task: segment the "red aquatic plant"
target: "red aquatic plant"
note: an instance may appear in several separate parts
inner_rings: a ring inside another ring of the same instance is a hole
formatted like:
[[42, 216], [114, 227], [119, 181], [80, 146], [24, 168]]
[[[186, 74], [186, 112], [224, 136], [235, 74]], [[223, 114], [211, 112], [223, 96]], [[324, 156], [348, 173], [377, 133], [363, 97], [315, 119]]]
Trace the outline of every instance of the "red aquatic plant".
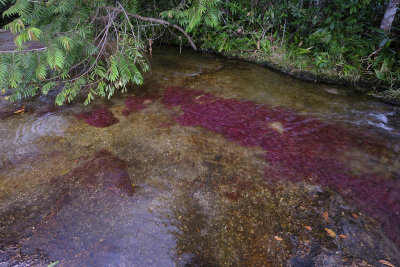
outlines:
[[144, 97], [133, 96], [126, 99], [125, 104], [127, 109], [122, 112], [123, 115], [126, 116], [130, 115], [132, 113], [138, 112], [146, 108], [146, 101], [151, 102], [152, 100], [152, 98]]
[[73, 177], [77, 177], [81, 183], [93, 186], [97, 186], [100, 185], [106, 188], [111, 188], [115, 187], [125, 192], [129, 195], [133, 193], [134, 188], [130, 180], [130, 177], [126, 170], [127, 166], [125, 162], [106, 150], [101, 150], [94, 154], [92, 159], [75, 169], [71, 175]]
[[74, 115], [79, 119], [83, 119], [88, 124], [95, 127], [104, 128], [115, 124], [119, 122], [117, 118], [115, 118], [112, 112], [105, 107], [101, 107], [92, 111], [78, 114]]
[[310, 180], [321, 185], [326, 186], [340, 193], [362, 210], [367, 212], [382, 224], [387, 235], [400, 245], [400, 179], [376, 176], [367, 172], [355, 175], [346, 164], [344, 157], [346, 151], [372, 149], [375, 153], [379, 153], [386, 147], [373, 138], [357, 131], [328, 124], [311, 117], [305, 116], [284, 108], [274, 108], [264, 104], [257, 104], [253, 102], [219, 98], [211, 94], [175, 87], [167, 87], [162, 102], [168, 107], [180, 105], [183, 113], [175, 119], [179, 124], [187, 126], [198, 126], [223, 135], [230, 140], [242, 146], [260, 146], [266, 151], [265, 158], [269, 165], [265, 172], [266, 179], [271, 182], [284, 180], [297, 181]]
[[77, 167], [69, 172], [57, 178], [53, 179], [52, 183], [55, 183], [61, 179], [67, 180], [67, 183], [73, 181], [89, 187], [109, 189], [112, 190], [116, 187], [129, 195], [133, 194], [134, 188], [131, 182], [130, 177], [126, 170], [127, 166], [125, 161], [115, 156], [107, 150], [101, 150], [96, 152], [91, 159], [85, 161]]

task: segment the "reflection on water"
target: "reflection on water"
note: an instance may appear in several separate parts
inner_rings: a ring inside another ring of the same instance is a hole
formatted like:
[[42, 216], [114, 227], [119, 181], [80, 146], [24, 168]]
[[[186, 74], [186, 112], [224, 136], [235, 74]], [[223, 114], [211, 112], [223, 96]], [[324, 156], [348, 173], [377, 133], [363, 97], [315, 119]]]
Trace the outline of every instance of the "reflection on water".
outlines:
[[0, 134], [0, 266], [19, 264], [43, 266], [58, 259], [60, 266], [173, 266], [178, 265], [227, 266], [360, 266], [377, 265], [380, 259], [400, 265], [399, 239], [400, 213], [399, 199], [400, 167], [399, 156], [400, 120], [398, 108], [348, 93], [348, 89], [315, 83], [306, 83], [272, 72], [256, 65], [205, 54], [196, 54], [191, 51], [165, 47], [152, 56], [152, 73], [147, 73], [144, 86], [131, 88], [128, 94], [113, 98], [109, 103], [99, 100], [87, 108], [78, 103], [59, 109], [52, 107], [52, 97], [41, 97], [25, 103], [27, 112], [23, 115], [12, 113], [22, 105], [0, 102], [1, 119]]

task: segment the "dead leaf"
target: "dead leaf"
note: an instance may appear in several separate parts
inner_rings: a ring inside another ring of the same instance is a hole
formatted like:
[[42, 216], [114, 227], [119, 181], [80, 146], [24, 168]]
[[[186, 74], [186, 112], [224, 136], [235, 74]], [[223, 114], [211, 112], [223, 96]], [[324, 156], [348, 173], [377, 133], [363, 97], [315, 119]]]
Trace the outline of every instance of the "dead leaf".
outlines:
[[153, 101], [149, 99], [145, 99], [147, 100], [144, 100], [143, 104], [146, 105], [148, 105], [152, 103]]
[[149, 50], [151, 56], [152, 54], [152, 48], [153, 40], [151, 39], [149, 39]]
[[21, 115], [24, 114], [25, 110], [25, 106], [22, 107], [22, 108], [14, 112], [14, 114], [22, 113], [21, 114]]
[[310, 231], [312, 231], [312, 227], [308, 226], [305, 226], [305, 230], [306, 229]]
[[358, 219], [358, 215], [356, 213], [352, 213], [352, 216], [356, 219]]
[[385, 260], [379, 260], [379, 262], [383, 264], [391, 267], [396, 267], [394, 265], [389, 262]]
[[324, 219], [328, 224], [329, 222], [328, 213], [326, 210], [323, 214]]
[[342, 234], [338, 236], [341, 238], [346, 239], [349, 237], [346, 235]]
[[68, 170], [66, 170], [60, 173], [61, 176], [66, 174], [70, 171]]
[[278, 241], [282, 241], [283, 239], [278, 236], [274, 236], [274, 238]]
[[328, 228], [325, 228], [326, 233], [327, 231], [328, 236], [335, 238], [336, 237], [336, 233], [332, 230]]

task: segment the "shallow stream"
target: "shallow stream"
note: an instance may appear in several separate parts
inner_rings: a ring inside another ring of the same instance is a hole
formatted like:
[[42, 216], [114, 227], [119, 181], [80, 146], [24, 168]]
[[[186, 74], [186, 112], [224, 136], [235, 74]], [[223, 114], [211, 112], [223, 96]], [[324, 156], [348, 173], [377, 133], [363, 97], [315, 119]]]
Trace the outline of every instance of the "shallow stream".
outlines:
[[146, 74], [144, 86], [130, 88], [128, 93], [113, 98], [109, 101], [98, 100], [88, 107], [79, 102], [59, 108], [54, 106], [54, 95], [43, 96], [27, 101], [12, 104], [0, 99], [0, 266], [44, 266], [57, 261], [59, 266], [382, 266], [384, 260], [396, 266], [400, 266], [400, 109], [354, 93], [352, 89], [299, 81], [250, 63], [192, 51], [173, 47], [165, 47], [155, 50], [151, 59], [152, 71]]

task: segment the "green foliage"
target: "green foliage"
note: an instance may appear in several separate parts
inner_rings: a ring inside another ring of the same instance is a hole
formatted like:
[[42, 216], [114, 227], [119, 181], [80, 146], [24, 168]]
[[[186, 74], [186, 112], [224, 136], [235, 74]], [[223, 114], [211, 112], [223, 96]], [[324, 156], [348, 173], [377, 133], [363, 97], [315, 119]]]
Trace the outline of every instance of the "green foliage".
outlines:
[[[202, 48], [218, 51], [262, 51], [268, 54], [284, 51], [284, 59], [309, 68], [312, 64], [317, 72], [327, 70], [338, 73], [343, 76], [371, 77], [375, 76], [380, 86], [393, 90], [400, 87], [400, 81], [398, 74], [400, 67], [400, 49], [399, 14], [394, 22], [392, 30], [389, 35], [379, 29], [387, 1], [356, 0], [346, 1], [339, 0], [311, 1], [286, 0], [282, 1], [270, 0], [241, 1], [237, 0], [223, 1], [219, 6], [220, 14], [219, 24], [211, 27], [203, 23], [194, 32], [195, 38], [202, 43]], [[170, 15], [183, 25], [189, 25], [187, 17], [168, 11], [165, 16]]]
[[[2, 15], [14, 19], [4, 27], [16, 35], [14, 41], [18, 48], [14, 53], [0, 54], [0, 87], [3, 91], [9, 90], [13, 93], [9, 100], [14, 101], [41, 93], [45, 94], [54, 89], [61, 90], [56, 97], [56, 103], [60, 105], [71, 101], [82, 92], [87, 92], [87, 104], [97, 95], [110, 98], [116, 91], [125, 91], [128, 83], [143, 84], [142, 72], [147, 71], [149, 67], [144, 56], [143, 41], [137, 36], [138, 31], [133, 31], [130, 19], [122, 15], [122, 11], [127, 12], [135, 11], [136, 1], [126, 1], [116, 5], [114, 1], [82, 0], [60, 0], [42, 1], [16, 0]], [[47, 48], [26, 52], [27, 42], [38, 41]], [[121, 7], [119, 11], [112, 10]]]
[[[14, 93], [11, 99], [18, 99], [40, 92], [46, 94], [55, 88], [62, 89], [55, 101], [59, 104], [70, 101], [82, 91], [87, 93], [86, 104], [96, 96], [110, 97], [117, 91], [125, 92], [127, 83], [141, 84], [143, 80], [142, 73], [149, 69], [144, 55], [145, 43], [157, 39], [166, 29], [129, 17], [128, 13], [152, 17], [160, 17], [185, 28], [202, 48], [221, 52], [238, 51], [259, 51], [272, 56], [277, 53], [285, 53], [281, 57], [290, 63], [319, 72], [328, 71], [335, 72], [345, 77], [375, 77], [381, 87], [385, 87], [394, 93], [400, 86], [400, 50], [399, 15], [394, 22], [392, 31], [388, 34], [379, 29], [387, 0], [326, 0], [322, 1], [270, 0], [238, 1], [208, 0], [159, 1], [125, 0], [120, 2], [108, 0], [47, 0], [39, 1], [21, 0], [9, 1], [1, 0], [0, 4], [6, 2], [13, 4], [2, 15], [13, 19], [6, 27], [16, 34], [15, 42], [20, 52], [12, 55], [0, 55], [0, 88]], [[26, 43], [35, 39], [46, 45], [46, 50], [27, 53], [22, 52]], [[114, 12], [122, 8], [125, 12]]]
[[219, 9], [219, 5], [221, 4], [222, 0], [189, 0], [187, 1], [182, 1], [180, 5], [173, 9], [161, 12], [161, 17], [167, 18], [180, 24], [186, 27], [188, 32], [193, 32], [200, 26], [204, 23], [205, 26], [211, 27], [215, 27], [219, 24], [219, 20], [221, 13]]
[[53, 267], [57, 265], [58, 265], [59, 261], [56, 261], [51, 263], [46, 267]]

